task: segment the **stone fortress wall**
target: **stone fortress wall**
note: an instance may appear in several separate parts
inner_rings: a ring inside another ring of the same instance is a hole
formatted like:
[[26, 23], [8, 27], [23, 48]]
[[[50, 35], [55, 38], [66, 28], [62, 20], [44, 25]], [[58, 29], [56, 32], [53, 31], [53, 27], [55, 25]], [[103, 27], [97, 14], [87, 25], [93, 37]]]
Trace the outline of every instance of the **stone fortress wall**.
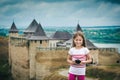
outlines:
[[16, 38], [16, 40], [15, 39], [13, 40], [11, 39], [9, 43], [9, 63], [11, 67], [11, 71], [12, 75], [15, 80], [28, 80], [29, 78], [29, 58], [28, 47], [24, 46], [26, 45], [22, 45], [20, 44], [20, 46], [18, 42], [17, 44], [18, 41], [20, 42], [20, 40], [17, 40], [19, 38]]

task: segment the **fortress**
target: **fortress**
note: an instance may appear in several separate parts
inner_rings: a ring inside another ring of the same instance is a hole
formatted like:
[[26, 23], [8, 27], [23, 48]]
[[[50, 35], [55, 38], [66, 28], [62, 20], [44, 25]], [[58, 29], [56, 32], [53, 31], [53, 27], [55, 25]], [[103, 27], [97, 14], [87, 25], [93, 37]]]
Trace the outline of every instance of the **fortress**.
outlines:
[[[51, 61], [55, 59], [59, 59], [62, 58], [66, 59], [67, 53], [69, 49], [72, 45], [72, 34], [66, 31], [56, 31], [51, 37], [47, 37], [47, 36], [42, 27], [40, 23], [36, 23], [38, 22], [34, 19], [28, 27], [24, 30], [24, 34], [20, 35], [17, 33], [19, 32], [14, 22], [13, 22], [11, 27], [9, 31], [9, 63], [11, 67], [11, 71], [12, 75], [15, 80], [43, 80], [44, 76], [45, 76], [51, 73], [50, 70], [52, 66], [50, 65], [52, 64]], [[115, 48], [98, 48], [87, 39], [86, 40], [87, 46], [90, 50], [90, 55], [91, 53], [93, 61], [92, 64], [96, 65], [101, 64], [99, 60], [99, 56], [97, 56], [101, 53], [105, 54], [107, 52], [111, 53], [116, 52], [117, 54], [117, 49]], [[83, 31], [78, 23], [76, 30], [77, 31]], [[39, 62], [37, 61], [38, 59], [39, 61]], [[113, 62], [115, 62], [114, 59]]]

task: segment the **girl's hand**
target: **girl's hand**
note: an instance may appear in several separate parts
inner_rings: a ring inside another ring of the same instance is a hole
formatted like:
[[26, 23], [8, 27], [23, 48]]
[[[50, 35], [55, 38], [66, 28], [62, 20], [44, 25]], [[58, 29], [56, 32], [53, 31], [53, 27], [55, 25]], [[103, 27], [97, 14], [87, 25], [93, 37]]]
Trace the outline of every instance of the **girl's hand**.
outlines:
[[75, 61], [71, 61], [71, 65], [75, 65], [76, 64]]
[[76, 61], [72, 61], [72, 57], [73, 56], [69, 55], [67, 57], [67, 62], [71, 65], [77, 64], [74, 62]]
[[86, 64], [86, 61], [81, 61], [80, 65], [81, 64]]

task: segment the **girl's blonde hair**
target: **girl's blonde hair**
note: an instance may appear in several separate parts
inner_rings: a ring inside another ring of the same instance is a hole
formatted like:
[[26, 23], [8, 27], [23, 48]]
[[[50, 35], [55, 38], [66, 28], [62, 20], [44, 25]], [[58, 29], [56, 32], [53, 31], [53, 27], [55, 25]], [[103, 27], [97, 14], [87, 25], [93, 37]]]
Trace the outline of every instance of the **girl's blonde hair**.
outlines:
[[71, 46], [75, 47], [76, 46], [74, 42], [74, 40], [77, 36], [81, 36], [83, 38], [83, 42], [82, 46], [86, 47], [85, 37], [84, 36], [82, 32], [79, 31], [75, 33], [73, 37], [73, 45]]

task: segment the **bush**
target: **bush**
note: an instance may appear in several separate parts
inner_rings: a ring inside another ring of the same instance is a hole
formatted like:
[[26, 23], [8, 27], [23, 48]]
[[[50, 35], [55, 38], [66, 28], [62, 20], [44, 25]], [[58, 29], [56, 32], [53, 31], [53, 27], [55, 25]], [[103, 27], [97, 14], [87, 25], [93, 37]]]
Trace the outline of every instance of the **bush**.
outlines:
[[88, 68], [87, 71], [87, 76], [95, 78], [99, 78], [101, 80], [114, 80], [114, 78], [118, 75], [114, 72], [106, 71], [107, 70], [100, 69], [96, 67], [92, 68]]

